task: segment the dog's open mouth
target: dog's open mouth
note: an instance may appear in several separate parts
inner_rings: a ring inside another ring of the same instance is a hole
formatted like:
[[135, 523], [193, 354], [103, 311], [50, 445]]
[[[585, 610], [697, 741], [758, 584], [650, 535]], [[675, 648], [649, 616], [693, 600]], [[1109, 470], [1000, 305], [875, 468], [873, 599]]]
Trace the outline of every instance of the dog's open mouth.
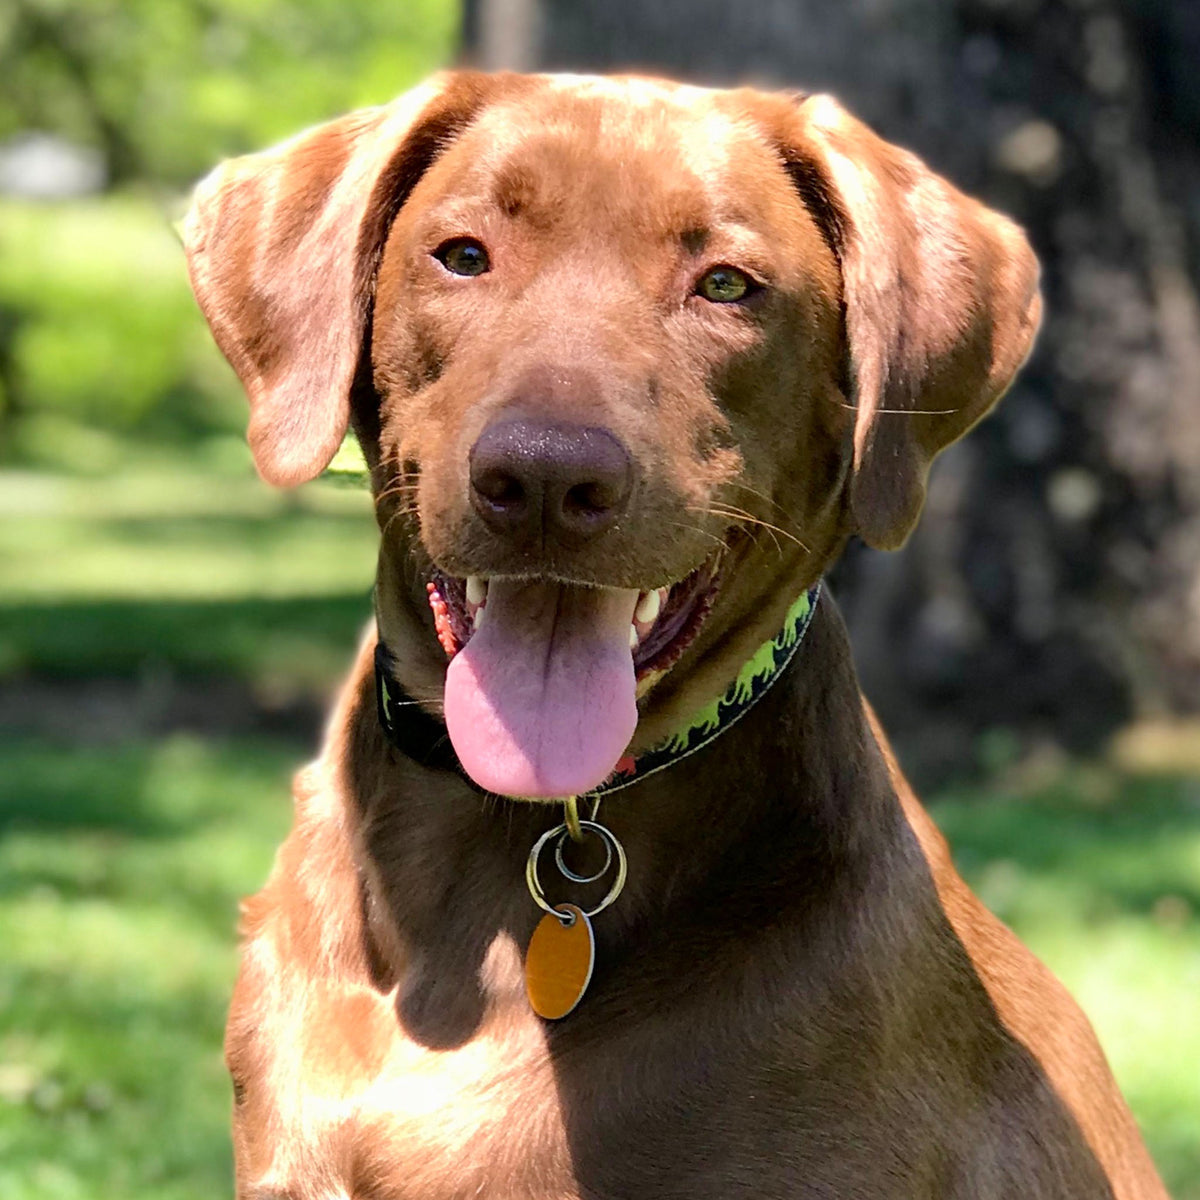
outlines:
[[481, 786], [504, 795], [545, 798], [575, 795], [594, 789], [614, 772], [637, 727], [637, 680], [671, 667], [694, 640], [714, 602], [719, 582], [718, 559], [713, 558], [673, 585], [648, 591], [503, 577], [457, 579], [436, 572], [427, 587], [440, 643], [452, 659], [446, 676], [445, 715], [450, 738], [466, 772]]

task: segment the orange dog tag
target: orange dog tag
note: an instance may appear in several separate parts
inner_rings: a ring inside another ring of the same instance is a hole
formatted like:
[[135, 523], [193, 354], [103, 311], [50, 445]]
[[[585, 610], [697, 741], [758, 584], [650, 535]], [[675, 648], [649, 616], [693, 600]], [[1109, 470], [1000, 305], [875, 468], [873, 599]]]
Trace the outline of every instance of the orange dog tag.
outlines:
[[564, 1017], [574, 1009], [585, 993], [592, 975], [595, 955], [594, 935], [589, 918], [576, 905], [560, 904], [556, 911], [574, 917], [570, 924], [566, 924], [557, 916], [547, 913], [538, 924], [529, 943], [525, 959], [525, 973], [528, 998], [533, 1009], [540, 1017], [553, 1020]]

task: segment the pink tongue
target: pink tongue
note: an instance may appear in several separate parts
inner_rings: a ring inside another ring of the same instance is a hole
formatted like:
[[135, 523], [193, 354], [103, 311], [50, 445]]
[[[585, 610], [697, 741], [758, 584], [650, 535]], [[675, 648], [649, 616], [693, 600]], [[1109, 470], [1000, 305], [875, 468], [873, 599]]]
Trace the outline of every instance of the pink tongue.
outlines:
[[638, 591], [499, 580], [489, 582], [484, 623], [449, 664], [445, 686], [445, 717], [452, 744], [466, 772], [482, 787], [500, 794], [527, 797], [561, 797], [583, 793], [605, 781], [628, 746], [637, 722], [635, 675], [628, 632], [638, 597]]

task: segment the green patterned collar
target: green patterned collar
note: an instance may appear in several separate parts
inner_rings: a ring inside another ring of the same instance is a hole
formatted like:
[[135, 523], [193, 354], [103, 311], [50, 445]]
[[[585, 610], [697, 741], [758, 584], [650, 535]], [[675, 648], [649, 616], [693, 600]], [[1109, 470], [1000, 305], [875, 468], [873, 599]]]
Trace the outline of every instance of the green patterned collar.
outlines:
[[789, 609], [782, 628], [774, 637], [763, 643], [751, 658], [744, 663], [733, 683], [722, 694], [696, 713], [686, 727], [655, 748], [638, 757], [622, 759], [614, 776], [589, 795], [600, 797], [632, 785], [700, 751], [744, 716], [772, 686], [791, 662], [806, 634], [817, 606], [823, 584], [819, 581], [795, 600]]
[[[821, 590], [820, 580], [792, 603], [780, 632], [759, 647], [724, 693], [697, 712], [687, 726], [658, 746], [636, 758], [628, 756], [620, 760], [612, 776], [587, 796], [597, 799], [638, 782], [700, 751], [744, 716], [770, 688], [794, 658], [815, 613]], [[405, 692], [395, 677], [394, 660], [385, 646], [379, 642], [374, 658], [378, 720], [389, 741], [406, 756], [431, 767], [455, 770], [475, 786], [458, 762], [444, 725], [419, 707]]]

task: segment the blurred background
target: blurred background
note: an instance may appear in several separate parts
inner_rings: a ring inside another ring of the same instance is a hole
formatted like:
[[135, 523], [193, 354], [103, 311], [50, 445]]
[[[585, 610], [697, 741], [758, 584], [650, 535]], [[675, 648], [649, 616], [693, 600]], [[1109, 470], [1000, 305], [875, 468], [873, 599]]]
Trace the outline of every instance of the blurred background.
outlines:
[[257, 888], [289, 823], [288, 773], [314, 750], [323, 712], [368, 614], [375, 537], [366, 496], [321, 482], [284, 495], [257, 483], [242, 438], [243, 400], [191, 301], [173, 222], [193, 181], [214, 163], [356, 106], [385, 101], [439, 65], [595, 69], [632, 66], [704, 80], [829, 89], [883, 133], [1026, 225], [1043, 262], [1048, 315], [1034, 359], [995, 415], [938, 463], [922, 527], [899, 555], [851, 550], [833, 583], [851, 623], [864, 682], [975, 887], [1067, 983], [1089, 1012], [1176, 1200], [1200, 1200], [1200, 128], [1200, 4], [1174, 0], [465, 0], [4, 0], [0, 10], [0, 1189], [6, 1200], [209, 1199], [230, 1193], [228, 1089], [218, 1049], [235, 963], [236, 898]]

